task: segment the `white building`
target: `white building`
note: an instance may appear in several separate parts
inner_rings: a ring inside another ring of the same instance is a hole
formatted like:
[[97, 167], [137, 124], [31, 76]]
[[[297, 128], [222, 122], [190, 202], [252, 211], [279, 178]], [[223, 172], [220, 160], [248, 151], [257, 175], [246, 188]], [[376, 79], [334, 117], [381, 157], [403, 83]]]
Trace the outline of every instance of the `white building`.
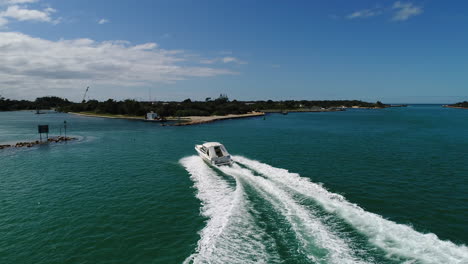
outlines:
[[159, 118], [158, 114], [153, 112], [150, 112], [146, 114], [146, 119], [149, 120], [154, 120], [159, 119]]

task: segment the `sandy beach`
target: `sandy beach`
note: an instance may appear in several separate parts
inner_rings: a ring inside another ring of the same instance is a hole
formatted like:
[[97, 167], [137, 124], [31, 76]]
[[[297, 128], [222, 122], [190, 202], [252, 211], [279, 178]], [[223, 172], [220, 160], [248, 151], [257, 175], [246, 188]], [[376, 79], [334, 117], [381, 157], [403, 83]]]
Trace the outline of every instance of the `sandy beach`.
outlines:
[[223, 120], [254, 117], [263, 116], [266, 114], [263, 112], [250, 112], [252, 113], [242, 114], [236, 115], [232, 114], [224, 116], [195, 116], [181, 117], [179, 120], [178, 118], [174, 119], [167, 119], [173, 121], [178, 120], [182, 121], [180, 122], [169, 125], [176, 126], [194, 125], [213, 122]]
[[303, 108], [301, 109], [287, 109], [281, 110], [277, 109], [269, 110], [264, 110], [265, 113], [280, 113], [285, 112], [292, 113], [296, 113], [315, 112], [332, 112], [343, 111], [346, 109], [340, 108], [323, 108], [325, 109], [319, 108]]
[[468, 109], [468, 108], [464, 107], [454, 106], [449, 105], [445, 105], [442, 107], [449, 108], [464, 109]]
[[90, 117], [105, 118], [116, 119], [120, 119], [139, 120], [146, 120], [142, 117], [133, 116], [121, 115], [117, 115], [103, 114], [85, 113], [72, 112], [68, 112], [68, 114]]
[[[250, 112], [252, 113], [242, 114], [236, 115], [232, 114], [224, 116], [198, 116], [174, 117], [170, 117], [166, 118], [166, 121], [174, 122], [169, 124], [164, 124], [164, 126], [179, 126], [194, 125], [213, 122], [222, 120], [242, 118], [247, 118], [252, 117], [263, 116], [266, 114], [263, 112]], [[139, 121], [156, 122], [162, 122], [159, 120], [151, 121], [153, 120], [147, 120], [142, 117], [133, 116], [117, 115], [96, 114], [92, 113], [84, 113], [68, 112], [71, 114], [88, 117], [106, 118], [115, 119], [123, 119]]]

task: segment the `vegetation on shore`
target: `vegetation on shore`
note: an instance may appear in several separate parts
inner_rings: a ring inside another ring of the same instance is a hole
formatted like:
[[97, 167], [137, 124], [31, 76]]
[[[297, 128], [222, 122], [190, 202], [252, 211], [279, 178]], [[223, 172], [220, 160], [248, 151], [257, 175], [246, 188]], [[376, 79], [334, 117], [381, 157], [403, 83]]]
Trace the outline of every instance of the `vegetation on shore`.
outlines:
[[463, 101], [465, 102], [454, 103], [456, 104], [447, 105], [450, 107], [457, 107], [464, 108], [468, 108], [468, 101]]
[[34, 101], [20, 100], [13, 100], [7, 99], [1, 96], [0, 97], [0, 111], [10, 111], [27, 110], [46, 109], [50, 109], [68, 106], [74, 103], [69, 101], [68, 100], [53, 96], [42, 97], [38, 98]]
[[216, 115], [221, 116], [232, 114], [244, 114], [255, 111], [271, 110], [290, 111], [303, 109], [322, 108], [328, 109], [332, 108], [343, 107], [382, 108], [388, 107], [380, 102], [372, 103], [355, 100], [331, 100], [313, 101], [303, 100], [297, 101], [293, 100], [279, 101], [245, 101], [229, 100], [226, 95], [222, 95], [218, 98], [213, 100], [209, 97], [204, 101], [194, 101], [187, 99], [181, 102], [141, 102], [129, 99], [122, 101], [116, 101], [111, 99], [101, 102], [94, 100], [90, 100], [80, 103], [76, 103], [57, 97], [44, 97], [38, 98], [34, 101], [16, 100], [11, 100], [0, 97], [0, 111], [30, 110], [39, 109], [55, 109], [62, 112], [69, 112], [104, 115], [140, 116], [142, 117], [148, 112], [152, 111], [157, 113], [162, 117], [206, 116]]

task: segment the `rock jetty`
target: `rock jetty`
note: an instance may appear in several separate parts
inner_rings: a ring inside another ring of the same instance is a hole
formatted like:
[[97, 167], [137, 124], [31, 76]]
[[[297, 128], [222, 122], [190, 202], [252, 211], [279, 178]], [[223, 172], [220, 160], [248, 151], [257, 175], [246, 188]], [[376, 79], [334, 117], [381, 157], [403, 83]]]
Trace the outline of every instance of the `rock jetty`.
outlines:
[[48, 141], [42, 141], [42, 142], [38, 140], [31, 142], [19, 142], [15, 144], [12, 144], [0, 145], [0, 151], [1, 149], [12, 148], [20, 148], [25, 147], [29, 148], [34, 146], [43, 144], [56, 143], [70, 141], [75, 140], [78, 138], [70, 137], [65, 137], [62, 136], [58, 137], [53, 137], [46, 140]]

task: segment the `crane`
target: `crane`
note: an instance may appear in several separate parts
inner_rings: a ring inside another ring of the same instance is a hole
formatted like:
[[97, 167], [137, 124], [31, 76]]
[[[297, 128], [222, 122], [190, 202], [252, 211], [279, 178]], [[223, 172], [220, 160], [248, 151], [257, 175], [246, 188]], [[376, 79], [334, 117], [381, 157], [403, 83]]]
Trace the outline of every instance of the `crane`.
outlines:
[[88, 86], [85, 91], [82, 102], [83, 103], [87, 102], [86, 101], [86, 96], [89, 89], [89, 86]]

